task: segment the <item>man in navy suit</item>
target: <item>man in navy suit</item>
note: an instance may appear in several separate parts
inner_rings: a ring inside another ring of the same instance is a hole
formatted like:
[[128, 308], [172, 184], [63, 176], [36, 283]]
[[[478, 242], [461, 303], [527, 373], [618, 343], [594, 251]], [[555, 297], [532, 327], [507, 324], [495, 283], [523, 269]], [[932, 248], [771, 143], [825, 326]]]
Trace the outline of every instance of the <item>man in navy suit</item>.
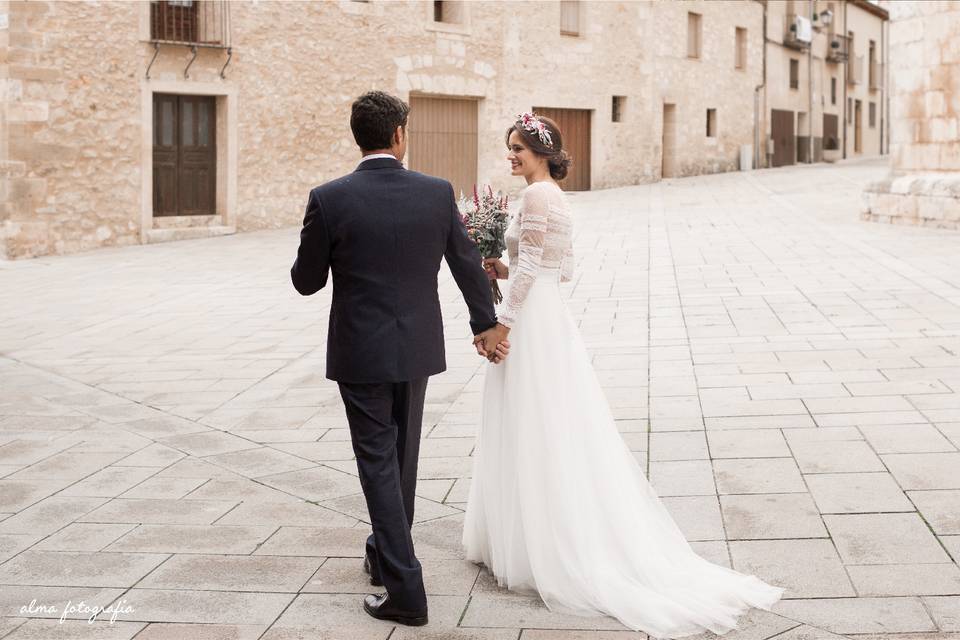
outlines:
[[303, 295], [311, 295], [325, 286], [330, 271], [334, 274], [327, 347], [327, 377], [338, 382], [350, 428], [352, 443], [373, 529], [367, 540], [364, 566], [373, 585], [386, 587], [386, 594], [365, 596], [364, 609], [374, 617], [412, 625], [427, 624], [427, 605], [420, 564], [414, 553], [411, 532], [423, 406], [428, 377], [446, 370], [443, 329], [437, 283], [441, 259], [445, 259], [468, 307], [477, 352], [496, 363], [508, 355], [507, 328], [497, 322], [488, 281], [480, 254], [463, 227], [450, 182], [404, 169], [401, 163], [406, 152], [408, 104], [393, 96], [375, 90], [360, 97], [352, 104], [351, 129], [364, 157], [355, 172], [312, 189], [309, 195], [297, 257], [290, 274], [295, 288]]

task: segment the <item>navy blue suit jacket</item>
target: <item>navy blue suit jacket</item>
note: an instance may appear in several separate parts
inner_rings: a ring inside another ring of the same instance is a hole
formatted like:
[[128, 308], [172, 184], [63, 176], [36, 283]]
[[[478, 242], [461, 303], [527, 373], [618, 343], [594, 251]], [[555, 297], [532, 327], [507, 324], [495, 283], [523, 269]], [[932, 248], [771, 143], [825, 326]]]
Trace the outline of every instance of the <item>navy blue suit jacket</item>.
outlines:
[[292, 285], [303, 295], [311, 295], [325, 286], [332, 271], [333, 287], [327, 346], [327, 378], [343, 382], [367, 383], [408, 381], [440, 373], [446, 369], [443, 330], [437, 279], [441, 258], [445, 260], [468, 306], [472, 331], [477, 334], [497, 324], [489, 282], [481, 264], [481, 255], [462, 224], [450, 182], [406, 169], [394, 158], [376, 158], [362, 162], [355, 172], [312, 189], [309, 196], [296, 260], [291, 270]]

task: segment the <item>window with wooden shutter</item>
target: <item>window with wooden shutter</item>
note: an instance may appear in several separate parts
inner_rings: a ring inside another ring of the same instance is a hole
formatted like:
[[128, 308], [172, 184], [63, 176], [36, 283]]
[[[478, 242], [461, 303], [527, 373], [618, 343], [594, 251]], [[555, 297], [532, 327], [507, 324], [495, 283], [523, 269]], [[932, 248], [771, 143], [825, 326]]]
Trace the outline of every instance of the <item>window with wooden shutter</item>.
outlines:
[[735, 55], [735, 68], [740, 69], [746, 69], [747, 63], [747, 31], [745, 28], [737, 27], [735, 32], [736, 40], [735, 44], [736, 48]]
[[693, 12], [688, 12], [687, 49], [687, 55], [691, 58], [701, 58], [701, 15]]
[[789, 65], [789, 80], [791, 89], [799, 89], [799, 61], [795, 59], [791, 59]]
[[579, 0], [561, 0], [560, 5], [561, 12], [560, 31], [562, 35], [575, 36], [580, 36], [580, 11], [581, 9]]

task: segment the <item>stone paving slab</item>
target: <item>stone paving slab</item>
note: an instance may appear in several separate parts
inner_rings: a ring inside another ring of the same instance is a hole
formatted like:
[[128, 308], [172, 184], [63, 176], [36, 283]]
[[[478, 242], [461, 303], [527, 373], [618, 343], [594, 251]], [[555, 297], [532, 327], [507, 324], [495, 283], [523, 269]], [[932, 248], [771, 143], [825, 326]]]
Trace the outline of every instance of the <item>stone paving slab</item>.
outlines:
[[[414, 539], [430, 599], [431, 625], [416, 630], [371, 620], [360, 609], [360, 596], [370, 589], [359, 569], [369, 527], [337, 386], [323, 377], [329, 291], [301, 299], [287, 282], [298, 230], [285, 230], [0, 263], [0, 639], [105, 638], [148, 640], [458, 640], [622, 640], [645, 637], [609, 619], [568, 617], [549, 612], [537, 598], [501, 590], [485, 570], [465, 560], [460, 545], [485, 368], [471, 349], [465, 309], [446, 269], [440, 274], [449, 369], [431, 381], [426, 402]], [[727, 640], [960, 640], [960, 233], [859, 222], [859, 189], [887, 171], [882, 160], [704, 176], [570, 196], [576, 227], [577, 277], [562, 289], [626, 442], [697, 554], [787, 588], [773, 612], [751, 611]], [[79, 602], [132, 607], [112, 625], [52, 610]]]

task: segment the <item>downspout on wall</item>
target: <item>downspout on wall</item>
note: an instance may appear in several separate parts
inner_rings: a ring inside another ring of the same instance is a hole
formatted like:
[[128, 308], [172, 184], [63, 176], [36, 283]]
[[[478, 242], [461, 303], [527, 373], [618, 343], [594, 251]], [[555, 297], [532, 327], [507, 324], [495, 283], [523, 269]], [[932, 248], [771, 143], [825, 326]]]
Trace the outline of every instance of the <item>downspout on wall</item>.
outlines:
[[[814, 163], [814, 138], [813, 134], [814, 124], [814, 108], [813, 91], [814, 87], [813, 46], [813, 40], [816, 36], [812, 34], [812, 38], [808, 48], [808, 121], [808, 129], [807, 133], [808, 141], [808, 163]], [[815, 2], [812, 0], [809, 3], [811, 24], [814, 24]]]
[[[847, 123], [849, 118], [847, 93], [848, 85], [851, 48], [851, 43], [848, 39], [847, 44], [847, 54], [844, 61], [843, 88], [843, 107], [842, 111], [843, 115], [843, 149], [842, 158], [847, 159]], [[843, 35], [849, 35], [847, 19], [847, 7], [848, 3], [844, 0], [843, 5]]]
[[761, 168], [761, 159], [765, 159], [765, 143], [761, 151], [761, 142], [765, 141], [765, 127], [762, 127], [762, 118], [765, 108], [765, 100], [763, 106], [761, 106], [760, 99], [760, 91], [763, 90], [765, 95], [765, 88], [767, 75], [767, 1], [762, 2], [763, 9], [762, 32], [762, 82], [754, 87], [754, 168]]

